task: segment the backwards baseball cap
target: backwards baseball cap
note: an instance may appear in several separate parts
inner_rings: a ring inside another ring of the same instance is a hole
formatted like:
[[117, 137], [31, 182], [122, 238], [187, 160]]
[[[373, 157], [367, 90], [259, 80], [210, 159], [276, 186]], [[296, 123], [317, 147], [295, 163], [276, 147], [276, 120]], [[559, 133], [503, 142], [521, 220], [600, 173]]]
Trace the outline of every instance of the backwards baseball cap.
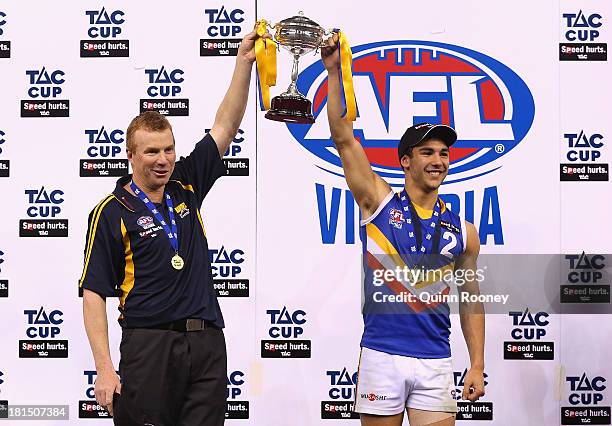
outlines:
[[414, 147], [424, 140], [433, 138], [438, 139], [445, 143], [449, 148], [457, 139], [457, 135], [455, 131], [452, 127], [440, 124], [436, 125], [428, 123], [418, 123], [413, 126], [408, 128], [402, 136], [398, 145], [398, 157], [400, 160], [407, 153], [408, 149]]

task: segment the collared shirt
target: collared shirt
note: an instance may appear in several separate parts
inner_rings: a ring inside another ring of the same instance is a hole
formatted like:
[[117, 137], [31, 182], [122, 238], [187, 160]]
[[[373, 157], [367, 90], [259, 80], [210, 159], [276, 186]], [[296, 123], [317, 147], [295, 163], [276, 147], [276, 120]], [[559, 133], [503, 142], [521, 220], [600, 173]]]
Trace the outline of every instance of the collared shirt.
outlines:
[[[92, 211], [89, 216], [83, 273], [80, 280], [80, 287], [96, 292], [103, 297], [119, 296], [120, 323], [122, 327], [145, 327], [185, 318], [199, 318], [211, 321], [220, 327], [225, 326], [213, 286], [212, 273], [209, 260], [207, 239], [200, 211], [202, 201], [216, 180], [226, 172], [216, 144], [208, 133], [195, 147], [192, 153], [176, 162], [174, 171], [164, 190], [173, 200], [179, 243], [179, 255], [184, 259], [184, 267], [180, 270], [174, 269], [170, 260], [175, 254], [163, 229], [143, 202], [123, 187], [132, 180], [130, 175], [120, 178], [113, 193], [104, 198]], [[168, 214], [165, 202], [157, 206], [167, 219]]]

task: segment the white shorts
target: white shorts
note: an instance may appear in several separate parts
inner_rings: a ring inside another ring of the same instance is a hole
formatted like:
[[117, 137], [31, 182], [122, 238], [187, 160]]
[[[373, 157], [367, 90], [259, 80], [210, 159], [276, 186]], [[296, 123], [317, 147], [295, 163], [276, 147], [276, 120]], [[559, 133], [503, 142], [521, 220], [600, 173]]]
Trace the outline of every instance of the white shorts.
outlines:
[[389, 354], [363, 347], [361, 351], [358, 373], [358, 380], [355, 396], [355, 411], [360, 413], [380, 415], [393, 415], [401, 413], [407, 408], [411, 408], [430, 411], [457, 412], [457, 404], [454, 398], [455, 390], [452, 363], [452, 358], [430, 359], [415, 358]]

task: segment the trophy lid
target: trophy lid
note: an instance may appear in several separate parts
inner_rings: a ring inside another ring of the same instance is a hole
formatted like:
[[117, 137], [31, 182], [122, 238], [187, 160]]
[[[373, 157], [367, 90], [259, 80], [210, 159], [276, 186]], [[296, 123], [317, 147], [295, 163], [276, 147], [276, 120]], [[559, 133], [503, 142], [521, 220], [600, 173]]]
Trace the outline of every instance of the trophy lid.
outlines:
[[283, 26], [299, 26], [310, 27], [314, 29], [319, 29], [322, 27], [318, 23], [305, 16], [301, 10], [297, 15], [280, 21], [279, 24]]
[[308, 18], [300, 11], [298, 15], [282, 20], [275, 25], [277, 31], [275, 37], [281, 46], [290, 51], [294, 54], [301, 55], [311, 51], [315, 49], [321, 45], [325, 30], [316, 22]]

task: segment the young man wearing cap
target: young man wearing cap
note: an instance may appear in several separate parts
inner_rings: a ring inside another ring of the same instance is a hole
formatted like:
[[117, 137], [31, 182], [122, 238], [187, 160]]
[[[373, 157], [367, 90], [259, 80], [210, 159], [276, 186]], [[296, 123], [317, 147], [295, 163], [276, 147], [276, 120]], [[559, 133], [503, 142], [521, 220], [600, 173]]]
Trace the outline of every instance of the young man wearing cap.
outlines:
[[[327, 109], [332, 138], [340, 156], [348, 185], [360, 209], [362, 218], [360, 230], [364, 252], [364, 281], [363, 304], [364, 332], [362, 336], [355, 409], [359, 413], [363, 426], [400, 426], [406, 409], [410, 425], [454, 425], [457, 408], [449, 339], [450, 331], [449, 307], [444, 298], [450, 292], [448, 281], [439, 277], [455, 274], [460, 270], [474, 272], [480, 247], [478, 234], [473, 224], [466, 222], [450, 211], [438, 197], [438, 189], [449, 171], [449, 147], [456, 141], [457, 135], [451, 127], [421, 123], [408, 128], [402, 137], [398, 147], [399, 160], [405, 175], [405, 188], [396, 194], [386, 182], [373, 171], [363, 148], [354, 138], [351, 121], [343, 120], [338, 56], [332, 40], [322, 51], [322, 58], [328, 73], [328, 94]], [[484, 394], [484, 313], [482, 304], [459, 303], [460, 321], [469, 352], [471, 366], [465, 377], [462, 398], [474, 402]], [[467, 279], [458, 289], [460, 293], [478, 294], [478, 282]], [[440, 275], [411, 275], [407, 272], [438, 272]], [[436, 297], [427, 303], [427, 295]], [[396, 271], [395, 275], [384, 272]]]

